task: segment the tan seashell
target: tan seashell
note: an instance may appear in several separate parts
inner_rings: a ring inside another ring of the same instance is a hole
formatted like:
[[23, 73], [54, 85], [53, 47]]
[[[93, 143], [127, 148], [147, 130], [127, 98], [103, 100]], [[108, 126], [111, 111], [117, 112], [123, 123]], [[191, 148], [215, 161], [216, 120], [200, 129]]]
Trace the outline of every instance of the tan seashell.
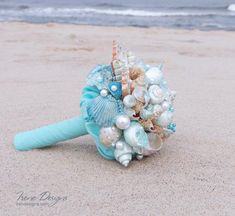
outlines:
[[147, 131], [152, 132], [152, 131], [154, 127], [153, 123], [152, 123], [151, 119], [148, 119], [146, 120], [143, 119], [139, 121], [142, 126], [143, 126], [145, 131]]
[[144, 103], [142, 103], [142, 102], [137, 100], [136, 103], [136, 105], [131, 109], [135, 110], [136, 113], [140, 113], [143, 109], [144, 107]]
[[117, 59], [118, 51], [118, 44], [116, 40], [113, 40], [112, 47], [112, 61], [116, 60]]
[[138, 77], [144, 75], [144, 71], [140, 68], [138, 67], [134, 67], [130, 68], [130, 78], [133, 80], [137, 79]]
[[153, 125], [153, 129], [150, 131], [159, 135], [163, 133], [163, 128], [157, 125], [155, 125], [155, 120], [152, 120]]

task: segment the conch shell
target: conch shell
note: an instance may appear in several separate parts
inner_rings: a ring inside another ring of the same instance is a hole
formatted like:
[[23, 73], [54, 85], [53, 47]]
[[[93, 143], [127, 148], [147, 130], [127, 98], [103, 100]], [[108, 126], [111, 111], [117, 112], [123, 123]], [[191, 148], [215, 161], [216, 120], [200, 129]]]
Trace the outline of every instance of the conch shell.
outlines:
[[120, 140], [116, 143], [116, 148], [114, 152], [115, 159], [121, 164], [126, 167], [127, 167], [129, 163], [132, 159], [132, 148], [122, 139]]

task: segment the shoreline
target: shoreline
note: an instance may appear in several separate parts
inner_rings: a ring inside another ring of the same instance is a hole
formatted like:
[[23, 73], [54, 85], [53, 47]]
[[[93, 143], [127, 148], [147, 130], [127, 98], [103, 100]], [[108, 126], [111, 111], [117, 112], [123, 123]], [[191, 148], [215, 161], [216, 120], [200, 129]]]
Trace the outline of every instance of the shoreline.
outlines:
[[3, 24], [19, 24], [38, 25], [43, 25], [47, 26], [54, 25], [59, 25], [64, 26], [68, 25], [75, 26], [96, 27], [113, 28], [128, 29], [128, 28], [147, 29], [167, 30], [178, 31], [190, 31], [209, 32], [235, 32], [235, 29], [227, 29], [229, 30], [221, 29], [207, 29], [191, 28], [183, 28], [171, 27], [153, 26], [120, 26], [104, 25], [86, 24], [65, 23], [55, 22], [47, 22], [43, 23], [37, 22], [39, 23], [34, 22], [20, 21], [0, 21], [0, 25]]

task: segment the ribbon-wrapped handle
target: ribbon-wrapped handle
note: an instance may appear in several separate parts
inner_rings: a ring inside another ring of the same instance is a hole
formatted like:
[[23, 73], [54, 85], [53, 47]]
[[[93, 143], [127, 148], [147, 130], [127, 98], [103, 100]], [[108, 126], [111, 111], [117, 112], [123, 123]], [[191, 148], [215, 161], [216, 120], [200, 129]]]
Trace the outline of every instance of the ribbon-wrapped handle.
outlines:
[[59, 142], [79, 137], [80, 136], [88, 134], [87, 130], [85, 126], [85, 121], [82, 116], [80, 116], [63, 121], [39, 128], [29, 131], [16, 134], [14, 141], [15, 148], [18, 150], [23, 150], [21, 151], [29, 150], [37, 148], [41, 148], [49, 146], [54, 145]]

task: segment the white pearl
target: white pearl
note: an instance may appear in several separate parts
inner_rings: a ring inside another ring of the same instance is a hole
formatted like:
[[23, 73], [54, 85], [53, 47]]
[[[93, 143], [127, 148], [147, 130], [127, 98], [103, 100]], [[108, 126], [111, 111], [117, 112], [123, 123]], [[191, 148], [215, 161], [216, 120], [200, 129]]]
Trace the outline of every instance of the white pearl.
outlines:
[[115, 145], [116, 149], [121, 150], [123, 149], [124, 145], [123, 141], [122, 140], [118, 140], [120, 141], [117, 141]]
[[126, 115], [119, 115], [116, 120], [116, 126], [119, 128], [123, 130], [128, 128], [130, 125], [130, 118]]
[[117, 90], [117, 86], [116, 85], [112, 85], [111, 88], [112, 91], [116, 91]]
[[100, 95], [103, 97], [106, 97], [108, 94], [108, 90], [107, 89], [103, 89], [100, 91]]

